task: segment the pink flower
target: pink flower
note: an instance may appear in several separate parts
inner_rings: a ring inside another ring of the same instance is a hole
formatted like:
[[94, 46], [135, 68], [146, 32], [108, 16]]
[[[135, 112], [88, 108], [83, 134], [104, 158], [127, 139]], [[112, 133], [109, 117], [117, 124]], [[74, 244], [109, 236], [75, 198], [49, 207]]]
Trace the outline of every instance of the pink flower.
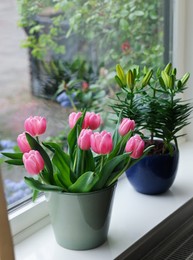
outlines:
[[46, 129], [47, 121], [46, 123], [46, 118], [39, 116], [35, 116], [33, 117], [31, 116], [25, 120], [24, 125], [25, 131], [26, 131], [33, 136], [37, 136], [42, 134], [45, 133]]
[[42, 157], [39, 152], [35, 150], [32, 150], [27, 153], [24, 153], [23, 156], [23, 162], [26, 169], [28, 173], [32, 174], [39, 174], [44, 168], [44, 161]]
[[129, 41], [126, 41], [122, 43], [121, 48], [123, 52], [128, 53], [129, 52], [131, 47], [130, 48], [130, 44]]
[[135, 121], [133, 120], [131, 120], [127, 118], [123, 118], [119, 127], [119, 134], [122, 136], [126, 135], [130, 130], [134, 130], [135, 126]]
[[85, 91], [89, 88], [89, 84], [85, 81], [82, 82], [82, 87], [83, 91]]
[[137, 134], [135, 135], [128, 140], [126, 145], [125, 150], [127, 152], [132, 152], [130, 156], [132, 157], [130, 158], [136, 159], [140, 158], [142, 155], [144, 150], [145, 144], [145, 143], [142, 138], [138, 135]]
[[83, 150], [89, 150], [91, 145], [90, 142], [90, 138], [92, 134], [92, 130], [88, 129], [82, 129], [78, 138], [78, 146]]
[[93, 130], [97, 129], [100, 125], [101, 123], [101, 119], [100, 114], [96, 114], [93, 112], [86, 112], [86, 115], [85, 115], [82, 128], [89, 128]]
[[113, 142], [112, 137], [110, 132], [104, 131], [100, 132], [102, 133], [96, 132], [91, 135], [91, 147], [94, 152], [98, 154], [107, 154], [111, 152], [113, 148]]
[[73, 128], [75, 125], [78, 119], [82, 116], [82, 112], [78, 112], [76, 113], [77, 112], [72, 112], [69, 116], [69, 124], [70, 128]]
[[17, 143], [21, 151], [21, 152], [25, 153], [30, 151], [31, 149], [31, 148], [28, 142], [24, 131], [22, 134], [18, 135], [17, 139]]

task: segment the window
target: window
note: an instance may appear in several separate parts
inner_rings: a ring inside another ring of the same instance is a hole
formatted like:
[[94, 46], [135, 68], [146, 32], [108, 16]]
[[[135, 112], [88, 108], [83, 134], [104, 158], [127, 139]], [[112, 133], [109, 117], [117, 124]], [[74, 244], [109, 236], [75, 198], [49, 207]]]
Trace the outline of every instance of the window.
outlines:
[[[170, 59], [170, 35], [168, 13], [170, 1], [151, 1], [135, 0], [130, 1], [124, 0], [119, 4], [115, 0], [107, 1], [52, 1], [47, 0], [37, 1], [25, 1], [24, 6], [16, 5], [14, 0], [0, 4], [1, 21], [6, 25], [0, 28], [2, 39], [0, 43], [0, 55], [2, 66], [0, 66], [1, 100], [2, 108], [0, 112], [1, 119], [0, 140], [1, 150], [12, 150], [14, 146], [17, 135], [23, 132], [23, 122], [28, 116], [38, 114], [48, 118], [49, 130], [46, 137], [59, 136], [67, 120], [69, 109], [63, 99], [55, 99], [62, 93], [67, 93], [71, 97], [76, 96], [80, 105], [84, 95], [80, 95], [80, 90], [84, 91], [85, 83], [99, 87], [107, 94], [111, 94], [113, 89], [112, 79], [116, 64], [120, 63], [127, 67], [133, 64], [153, 66], [162, 64]], [[9, 167], [3, 163], [2, 168], [5, 192], [9, 209], [19, 205], [31, 197], [31, 191], [23, 182], [23, 176], [27, 173], [20, 167]], [[98, 109], [93, 98], [86, 106]], [[77, 74], [77, 66], [82, 68], [85, 74]], [[19, 12], [21, 16], [20, 24], [24, 27], [20, 29], [17, 25], [19, 17]], [[41, 217], [46, 216], [46, 209], [43, 205]], [[53, 2], [59, 11], [53, 13]], [[29, 48], [21, 48], [20, 43], [25, 40], [24, 45]], [[25, 224], [25, 228], [33, 223], [32, 222]], [[17, 208], [17, 212], [21, 212], [22, 208]], [[32, 204], [26, 204], [28, 209]], [[35, 207], [40, 208], [39, 203]], [[66, 92], [66, 88], [71, 91]]]

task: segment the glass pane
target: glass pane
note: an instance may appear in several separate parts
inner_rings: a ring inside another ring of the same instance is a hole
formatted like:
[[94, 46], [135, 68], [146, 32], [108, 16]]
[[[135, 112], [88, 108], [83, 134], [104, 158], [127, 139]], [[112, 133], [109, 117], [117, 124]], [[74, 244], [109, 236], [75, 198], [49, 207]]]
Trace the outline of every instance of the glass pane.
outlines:
[[[47, 137], [58, 137], [64, 129], [69, 111], [75, 108], [80, 109], [86, 107], [90, 110], [105, 110], [109, 95], [113, 96], [116, 88], [114, 80], [115, 65], [119, 63], [126, 68], [135, 64], [142, 66], [161, 66], [164, 61], [164, 4], [170, 1], [156, 1], [152, 0], [146, 1], [141, 0], [105, 1], [92, 0], [88, 1], [79, 0], [63, 1], [55, 0], [29, 1], [17, 1], [17, 6], [14, 0], [0, 2], [0, 22], [4, 25], [0, 27], [1, 38], [0, 45], [0, 58], [1, 62], [0, 71], [1, 102], [0, 119], [1, 124], [0, 133], [0, 149], [12, 151], [17, 135], [23, 132], [23, 122], [29, 115], [38, 115], [45, 116], [48, 120], [48, 126]], [[23, 176], [27, 174], [22, 167], [9, 167], [3, 163], [2, 169], [7, 201], [10, 207], [24, 199], [29, 197], [31, 193], [30, 189], [23, 183]], [[21, 26], [18, 28], [18, 19]], [[22, 43], [25, 48], [20, 47]]]

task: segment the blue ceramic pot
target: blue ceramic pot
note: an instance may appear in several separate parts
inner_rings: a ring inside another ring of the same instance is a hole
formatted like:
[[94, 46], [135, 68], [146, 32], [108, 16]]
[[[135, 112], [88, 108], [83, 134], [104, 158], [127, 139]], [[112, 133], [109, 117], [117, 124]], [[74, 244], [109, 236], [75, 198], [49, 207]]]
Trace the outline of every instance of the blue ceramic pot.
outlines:
[[129, 181], [136, 191], [140, 192], [140, 193], [152, 195], [166, 192], [171, 186], [175, 179], [178, 166], [179, 156], [179, 152], [175, 149], [173, 157], [168, 154], [160, 155], [149, 155], [145, 157], [126, 171], [126, 175]]

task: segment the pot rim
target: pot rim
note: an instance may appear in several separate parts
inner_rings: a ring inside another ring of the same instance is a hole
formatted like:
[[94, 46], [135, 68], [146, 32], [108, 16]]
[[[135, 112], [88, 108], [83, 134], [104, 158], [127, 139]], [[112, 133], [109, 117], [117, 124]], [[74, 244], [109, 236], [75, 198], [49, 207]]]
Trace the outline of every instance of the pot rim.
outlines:
[[43, 193], [47, 194], [50, 193], [62, 195], [69, 196], [86, 196], [95, 194], [107, 191], [108, 190], [116, 187], [118, 181], [115, 181], [115, 182], [111, 184], [111, 185], [98, 190], [86, 192], [70, 192], [54, 191], [46, 191]]

